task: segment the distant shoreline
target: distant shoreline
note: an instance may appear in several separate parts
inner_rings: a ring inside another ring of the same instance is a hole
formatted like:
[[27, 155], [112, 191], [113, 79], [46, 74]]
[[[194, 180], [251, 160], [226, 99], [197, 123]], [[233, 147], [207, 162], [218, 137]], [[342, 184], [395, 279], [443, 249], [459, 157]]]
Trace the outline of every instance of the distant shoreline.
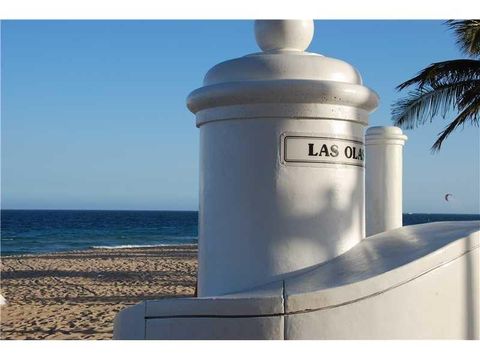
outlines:
[[35, 253], [21, 254], [12, 254], [4, 255], [0, 252], [0, 259], [25, 258], [36, 258], [50, 256], [68, 255], [72, 255], [94, 253], [105, 251], [117, 251], [140, 250], [157, 250], [182, 249], [198, 249], [198, 244], [191, 243], [193, 244], [172, 244], [145, 246], [123, 247], [107, 248], [101, 247], [85, 249], [75, 250], [69, 250], [54, 252]]

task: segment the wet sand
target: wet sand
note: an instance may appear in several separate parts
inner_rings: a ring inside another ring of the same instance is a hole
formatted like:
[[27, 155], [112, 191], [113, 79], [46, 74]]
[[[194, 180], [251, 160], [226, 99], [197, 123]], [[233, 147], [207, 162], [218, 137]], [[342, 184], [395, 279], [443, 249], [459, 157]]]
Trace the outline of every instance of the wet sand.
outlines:
[[9, 304], [0, 307], [1, 329], [1, 339], [112, 339], [113, 320], [118, 311], [125, 307], [144, 300], [178, 296], [193, 296], [195, 287], [197, 266], [197, 249], [195, 245], [125, 249], [92, 250], [28, 256], [6, 256], [1, 258], [1, 293]]

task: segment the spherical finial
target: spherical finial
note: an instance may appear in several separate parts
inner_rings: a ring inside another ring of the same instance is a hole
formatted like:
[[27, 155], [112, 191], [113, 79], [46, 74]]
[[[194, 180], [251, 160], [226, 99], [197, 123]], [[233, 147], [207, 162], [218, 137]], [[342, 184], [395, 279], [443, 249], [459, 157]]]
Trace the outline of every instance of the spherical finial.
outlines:
[[255, 34], [257, 43], [263, 51], [285, 50], [296, 51], [303, 51], [307, 49], [313, 37], [314, 31], [314, 24], [313, 20], [255, 20]]

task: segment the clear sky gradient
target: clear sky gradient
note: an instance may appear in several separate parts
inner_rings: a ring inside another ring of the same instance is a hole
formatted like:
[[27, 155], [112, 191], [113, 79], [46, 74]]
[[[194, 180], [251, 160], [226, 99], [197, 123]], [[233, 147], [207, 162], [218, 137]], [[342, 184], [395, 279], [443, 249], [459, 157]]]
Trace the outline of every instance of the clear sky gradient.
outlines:
[[[198, 209], [198, 131], [194, 124], [194, 116], [186, 109], [185, 99], [189, 92], [201, 86], [203, 77], [209, 68], [222, 61], [258, 51], [254, 38], [252, 21], [8, 21], [1, 24], [2, 77], [1, 82], [2, 208], [65, 209], [151, 209], [194, 210]], [[381, 106], [371, 117], [370, 125], [391, 125], [390, 105], [401, 95], [395, 91], [395, 86], [416, 74], [421, 69], [433, 62], [463, 57], [455, 45], [453, 34], [439, 21], [323, 21], [315, 21], [315, 36], [309, 50], [348, 61], [361, 72], [365, 83], [381, 96]], [[479, 174], [479, 128], [466, 127], [449, 138], [440, 153], [433, 155], [429, 151], [438, 132], [448, 123], [440, 117], [431, 124], [406, 132], [409, 138], [404, 150], [404, 212], [480, 213]], [[446, 192], [454, 195], [450, 203], [443, 200]]]

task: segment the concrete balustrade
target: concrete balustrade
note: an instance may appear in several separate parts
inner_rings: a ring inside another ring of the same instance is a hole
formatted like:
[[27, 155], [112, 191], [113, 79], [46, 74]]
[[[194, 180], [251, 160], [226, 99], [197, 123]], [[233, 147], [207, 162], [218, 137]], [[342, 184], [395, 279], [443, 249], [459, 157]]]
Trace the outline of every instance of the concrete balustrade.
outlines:
[[206, 74], [203, 86], [188, 95], [188, 107], [195, 115], [200, 134], [200, 181], [198, 297], [150, 300], [122, 310], [115, 319], [114, 339], [479, 339], [479, 273], [480, 222], [443, 222], [402, 227], [402, 149], [407, 137], [396, 127], [373, 127], [367, 130], [365, 149], [364, 131], [370, 113], [378, 105], [378, 95], [363, 85], [358, 71], [346, 62], [305, 51], [314, 35], [313, 22], [301, 20], [265, 20], [254, 23], [258, 46], [264, 51], [217, 64]]

